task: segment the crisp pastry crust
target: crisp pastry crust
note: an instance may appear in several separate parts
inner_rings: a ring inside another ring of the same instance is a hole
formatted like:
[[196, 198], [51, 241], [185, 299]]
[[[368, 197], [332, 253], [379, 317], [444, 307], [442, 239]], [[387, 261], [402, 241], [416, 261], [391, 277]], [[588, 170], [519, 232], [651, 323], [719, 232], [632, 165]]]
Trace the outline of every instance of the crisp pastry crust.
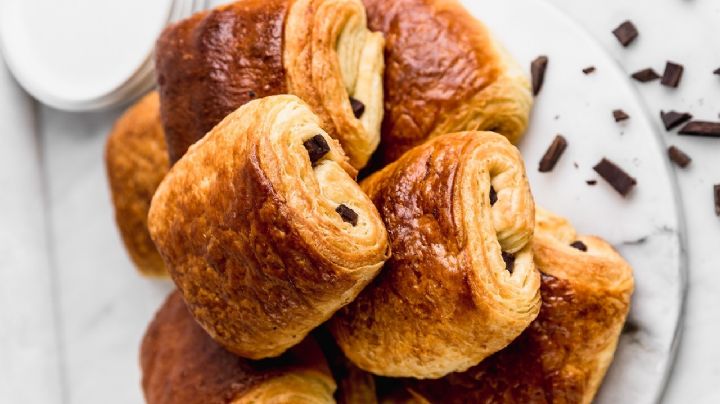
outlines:
[[189, 404], [302, 403], [325, 404], [334, 403], [333, 394], [336, 387], [321, 351], [315, 342], [309, 338], [294, 349], [276, 360], [251, 361], [232, 354], [213, 341], [194, 320], [187, 309], [178, 291], [171, 294], [155, 316], [146, 333], [142, 343], [140, 360], [143, 375], [142, 384], [147, 404]]
[[[228, 114], [254, 98], [289, 93], [299, 96], [320, 116], [323, 128], [334, 138], [339, 140], [354, 167], [362, 168], [379, 143], [383, 108], [382, 98], [383, 50], [384, 40], [382, 34], [367, 30], [365, 10], [360, 0], [241, 0], [231, 4], [198, 14], [166, 29], [158, 41], [156, 61], [164, 122], [172, 162], [177, 161], [194, 142], [201, 138]], [[348, 97], [353, 97], [364, 104], [366, 111], [357, 119]]]
[[[269, 97], [248, 103], [227, 117], [176, 163], [160, 186], [152, 202], [149, 217], [150, 233], [194, 316], [216, 341], [237, 354], [253, 359], [277, 356], [303, 339], [307, 333], [329, 318], [336, 310], [353, 300], [377, 273], [390, 253], [386, 230], [376, 208], [352, 178], [357, 172], [347, 163], [342, 148], [320, 128], [320, 121], [298, 97], [286, 95]], [[304, 143], [317, 137], [327, 143], [328, 151], [312, 165]], [[337, 210], [342, 204], [357, 214], [355, 226], [348, 222]]]
[[[534, 206], [519, 151], [500, 135], [488, 132], [465, 132], [439, 136], [408, 152], [395, 162], [363, 181], [361, 185], [380, 211], [389, 233], [393, 254], [378, 277], [349, 305], [334, 316], [329, 327], [346, 356], [361, 368], [379, 375], [396, 377], [437, 378], [454, 371], [465, 370], [510, 343], [533, 321], [539, 310], [539, 275], [533, 264], [530, 242], [534, 223]], [[514, 264], [508, 267], [502, 255], [514, 256]], [[492, 205], [491, 188], [496, 191], [497, 201]]]
[[[542, 275], [542, 306], [539, 316], [524, 333], [507, 348], [465, 372], [451, 374], [442, 379], [429, 381], [406, 381], [405, 386], [411, 394], [434, 403], [591, 403], [612, 360], [623, 325], [629, 310], [633, 279], [631, 267], [609, 244], [599, 238], [591, 236], [577, 236], [571, 224], [562, 218], [538, 209], [534, 250], [535, 262]], [[569, 245], [579, 239], [587, 248], [586, 253]]]
[[151, 239], [147, 227], [147, 216], [152, 196], [169, 169], [168, 158], [163, 129], [160, 122], [159, 101], [157, 92], [152, 92], [130, 108], [115, 124], [106, 142], [105, 153], [106, 168], [114, 209], [116, 222], [128, 254], [141, 274], [154, 277], [163, 277], [167, 275], [162, 259]]
[[382, 127], [381, 153], [386, 164], [395, 160], [406, 151], [433, 136], [465, 130], [487, 130], [500, 133], [516, 144], [526, 130], [532, 103], [529, 81], [523, 70], [493, 38], [490, 32], [455, 0], [363, 0], [368, 12], [368, 24], [372, 30], [383, 32], [386, 38], [384, 87], [385, 93], [385, 115]]

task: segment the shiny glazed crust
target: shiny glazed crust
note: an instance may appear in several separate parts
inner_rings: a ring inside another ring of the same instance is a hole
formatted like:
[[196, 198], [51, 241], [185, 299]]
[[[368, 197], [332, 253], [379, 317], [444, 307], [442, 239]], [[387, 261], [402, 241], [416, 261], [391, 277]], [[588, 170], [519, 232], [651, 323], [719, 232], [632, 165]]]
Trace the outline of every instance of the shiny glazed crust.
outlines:
[[182, 404], [306, 403], [324, 404], [334, 402], [332, 395], [336, 387], [321, 352], [313, 340], [308, 339], [282, 357], [272, 360], [252, 361], [235, 356], [213, 341], [194, 320], [188, 311], [178, 291], [170, 295], [148, 328], [141, 346], [142, 387], [148, 404]]
[[[297, 95], [308, 103], [323, 123], [322, 127], [334, 138], [338, 139], [355, 168], [363, 167], [379, 143], [382, 113], [383, 38], [381, 34], [368, 32], [365, 11], [360, 0], [242, 0], [199, 14], [166, 29], [158, 41], [156, 61], [164, 122], [172, 162], [177, 161], [194, 142], [201, 138], [228, 114], [254, 98], [289, 93]], [[358, 119], [354, 116], [349, 100], [349, 95], [365, 103], [365, 113]]]
[[[589, 236], [577, 236], [573, 227], [564, 219], [539, 209], [534, 244], [535, 262], [542, 275], [542, 306], [539, 316], [524, 333], [507, 348], [464, 373], [451, 374], [441, 380], [427, 381], [405, 381], [411, 393], [434, 403], [591, 403], [612, 360], [622, 328], [628, 312], [633, 285], [632, 269], [612, 247], [600, 238]], [[582, 252], [569, 245], [578, 239], [587, 246], [587, 252]]]
[[156, 277], [167, 276], [167, 272], [147, 229], [147, 216], [152, 196], [169, 169], [167, 150], [163, 131], [160, 121], [158, 93], [154, 92], [149, 94], [129, 109], [115, 124], [107, 140], [105, 150], [105, 162], [115, 214], [115, 219], [126, 249], [137, 268], [143, 275]]
[[363, 0], [367, 10], [369, 27], [373, 30], [383, 32], [386, 38], [384, 87], [385, 93], [385, 116], [383, 121], [381, 150], [386, 163], [396, 160], [406, 151], [433, 136], [465, 130], [488, 130], [504, 134], [512, 143], [517, 143], [526, 130], [532, 102], [529, 82], [523, 70], [493, 38], [488, 30], [455, 0]]
[[[226, 118], [176, 163], [160, 186], [152, 202], [149, 217], [150, 233], [194, 316], [216, 341], [237, 354], [253, 359], [277, 356], [303, 339], [307, 333], [329, 318], [335, 311], [352, 300], [375, 275], [390, 254], [386, 230], [375, 207], [354, 180], [355, 170], [348, 164], [341, 148], [319, 127], [320, 121], [299, 98], [286, 95], [270, 97], [248, 103]], [[331, 150], [312, 166], [303, 143], [321, 134]], [[346, 222], [336, 211], [341, 203], [358, 213], [357, 226]]]
[[[488, 132], [464, 132], [437, 137], [409, 151], [399, 160], [363, 181], [361, 185], [376, 205], [388, 229], [393, 253], [380, 274], [356, 300], [334, 316], [329, 327], [346, 356], [360, 368], [379, 375], [396, 377], [437, 378], [451, 372], [465, 370], [510, 343], [533, 321], [539, 310], [539, 276], [533, 264], [530, 242], [533, 233], [534, 206], [519, 151], [500, 135]], [[500, 251], [515, 255], [513, 273], [507, 270]], [[497, 201], [492, 207], [489, 195], [491, 185], [497, 192]]]

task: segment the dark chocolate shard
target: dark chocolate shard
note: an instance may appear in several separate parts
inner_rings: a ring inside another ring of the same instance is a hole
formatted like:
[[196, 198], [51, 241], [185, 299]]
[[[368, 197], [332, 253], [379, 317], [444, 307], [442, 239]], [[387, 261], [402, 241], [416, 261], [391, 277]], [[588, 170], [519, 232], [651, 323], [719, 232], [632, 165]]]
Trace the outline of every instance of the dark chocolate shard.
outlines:
[[626, 47], [631, 43], [637, 38], [639, 34], [636, 28], [632, 22], [628, 20], [624, 22], [614, 30], [612, 32], [620, 43], [625, 47]]
[[630, 118], [630, 117], [627, 113], [620, 109], [617, 109], [613, 111], [613, 115], [615, 122], [618, 122], [626, 120]]
[[491, 206], [492, 206], [497, 202], [498, 198], [497, 199], [497, 194], [493, 186], [490, 186], [489, 194], [489, 198]]
[[597, 180], [586, 180], [586, 184], [592, 186], [596, 185], [597, 184]]
[[565, 138], [561, 135], [557, 135], [545, 153], [541, 160], [539, 164], [539, 172], [549, 172], [553, 170], [555, 166], [567, 147], [567, 142]]
[[361, 118], [365, 111], [365, 104], [360, 101], [352, 97], [349, 97], [349, 102], [350, 102], [353, 113], [356, 118]]
[[570, 246], [581, 251], [585, 252], [588, 250], [586, 245], [581, 241], [577, 240], [579, 241], [574, 241], [574, 242], [570, 244]]
[[515, 257], [513, 254], [502, 251], [502, 257], [506, 265], [506, 270], [512, 274], [514, 270]]
[[672, 110], [667, 112], [661, 111], [661, 119], [665, 128], [669, 131], [686, 122], [692, 119], [692, 115], [688, 113], [683, 113]]
[[691, 121], [681, 128], [678, 133], [682, 135], [698, 136], [707, 137], [720, 137], [720, 122], [695, 121]]
[[679, 84], [683, 74], [684, 68], [682, 65], [668, 61], [665, 68], [661, 82], [662, 85], [674, 88], [677, 88]]
[[660, 78], [660, 75], [651, 68], [647, 68], [636, 72], [631, 75], [631, 77], [638, 81], [643, 83], [656, 80]]
[[533, 95], [536, 96], [538, 95], [543, 85], [546, 71], [549, 60], [547, 56], [538, 56], [531, 64], [531, 69], [532, 85]]
[[323, 157], [331, 150], [325, 138], [319, 134], [305, 141], [303, 144], [307, 151], [310, 159], [311, 163], [314, 164]]
[[583, 69], [582, 68], [582, 72], [587, 75], [588, 75], [596, 71], [596, 70], [595, 66], [589, 66]]
[[356, 226], [358, 222], [358, 214], [353, 210], [344, 204], [340, 204], [336, 209], [336, 212], [340, 215], [344, 222], [350, 223], [354, 226]]
[[605, 158], [592, 168], [615, 189], [619, 193], [623, 196], [627, 196], [637, 183], [636, 179], [632, 177], [614, 163]]
[[671, 161], [672, 161], [677, 165], [682, 168], [686, 167], [691, 163], [692, 159], [685, 153], [681, 150], [675, 146], [670, 146], [668, 149], [668, 155]]
[[715, 186], [714, 184], [714, 194], [715, 212], [718, 217], [720, 217], [720, 184], [716, 184]]

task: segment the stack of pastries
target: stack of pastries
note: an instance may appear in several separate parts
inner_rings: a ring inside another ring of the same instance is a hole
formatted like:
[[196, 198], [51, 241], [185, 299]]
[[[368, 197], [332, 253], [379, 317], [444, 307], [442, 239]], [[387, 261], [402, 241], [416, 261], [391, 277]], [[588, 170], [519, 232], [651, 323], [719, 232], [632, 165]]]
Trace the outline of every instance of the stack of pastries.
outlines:
[[106, 146], [106, 164], [117, 224], [130, 256], [143, 275], [170, 277], [176, 286], [149, 326], [141, 347], [142, 385], [147, 403], [470, 403], [591, 403], [611, 362], [628, 311], [633, 287], [632, 268], [601, 238], [578, 235], [569, 221], [535, 206], [521, 154], [515, 146], [528, 125], [532, 99], [527, 76], [484, 27], [455, 0], [251, 0], [239, 0], [169, 26], [158, 39], [156, 57], [158, 89], [130, 108], [114, 127]]

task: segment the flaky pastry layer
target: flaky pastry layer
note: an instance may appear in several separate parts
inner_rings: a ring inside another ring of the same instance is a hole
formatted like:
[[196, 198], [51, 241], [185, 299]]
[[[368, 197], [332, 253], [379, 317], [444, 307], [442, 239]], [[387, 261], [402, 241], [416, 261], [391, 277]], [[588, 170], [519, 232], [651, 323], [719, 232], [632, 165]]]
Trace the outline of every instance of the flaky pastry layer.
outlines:
[[[201, 138], [228, 114], [254, 98], [288, 93], [297, 95], [304, 100], [321, 119], [321, 126], [334, 138], [339, 140], [354, 167], [362, 168], [379, 143], [383, 108], [382, 76], [384, 67], [382, 34], [370, 32], [367, 28], [365, 10], [360, 0], [239, 0], [231, 4], [198, 14], [166, 29], [158, 41], [156, 61], [164, 122], [172, 162], [177, 161], [194, 142]], [[364, 112], [357, 118], [351, 106], [350, 96], [364, 105]]]
[[[378, 277], [349, 305], [333, 317], [330, 328], [345, 355], [359, 367], [378, 375], [398, 377], [435, 378], [471, 367], [508, 344], [524, 330], [536, 316], [539, 309], [539, 275], [534, 267], [530, 242], [534, 224], [534, 206], [519, 151], [500, 135], [488, 132], [464, 132], [437, 137], [403, 155], [400, 159], [363, 181], [361, 185], [376, 205], [388, 229], [393, 253]], [[495, 191], [498, 200], [493, 200], [491, 189]]]
[[406, 151], [432, 137], [449, 133], [468, 130], [487, 130], [503, 134], [513, 143], [517, 143], [526, 130], [532, 103], [529, 81], [524, 71], [496, 41], [486, 27], [476, 19], [456, 0], [363, 0], [368, 12], [368, 24], [371, 29], [384, 33], [386, 38], [384, 87], [385, 93], [385, 113], [382, 129], [381, 148], [385, 164], [395, 160]]
[[[355, 170], [348, 164], [340, 146], [321, 129], [319, 119], [298, 97], [286, 95], [265, 98], [248, 103], [227, 117], [176, 163], [160, 186], [152, 202], [149, 217], [150, 232], [172, 277], [188, 304], [194, 316], [216, 341], [237, 354], [254, 359], [276, 356], [302, 340], [308, 332], [326, 320], [338, 309], [351, 301], [376, 274], [390, 253], [385, 227], [375, 207], [354, 180]], [[316, 161], [312, 162], [308, 141], [319, 141], [329, 148]], [[355, 223], [340, 213], [341, 206], [355, 214]]]

